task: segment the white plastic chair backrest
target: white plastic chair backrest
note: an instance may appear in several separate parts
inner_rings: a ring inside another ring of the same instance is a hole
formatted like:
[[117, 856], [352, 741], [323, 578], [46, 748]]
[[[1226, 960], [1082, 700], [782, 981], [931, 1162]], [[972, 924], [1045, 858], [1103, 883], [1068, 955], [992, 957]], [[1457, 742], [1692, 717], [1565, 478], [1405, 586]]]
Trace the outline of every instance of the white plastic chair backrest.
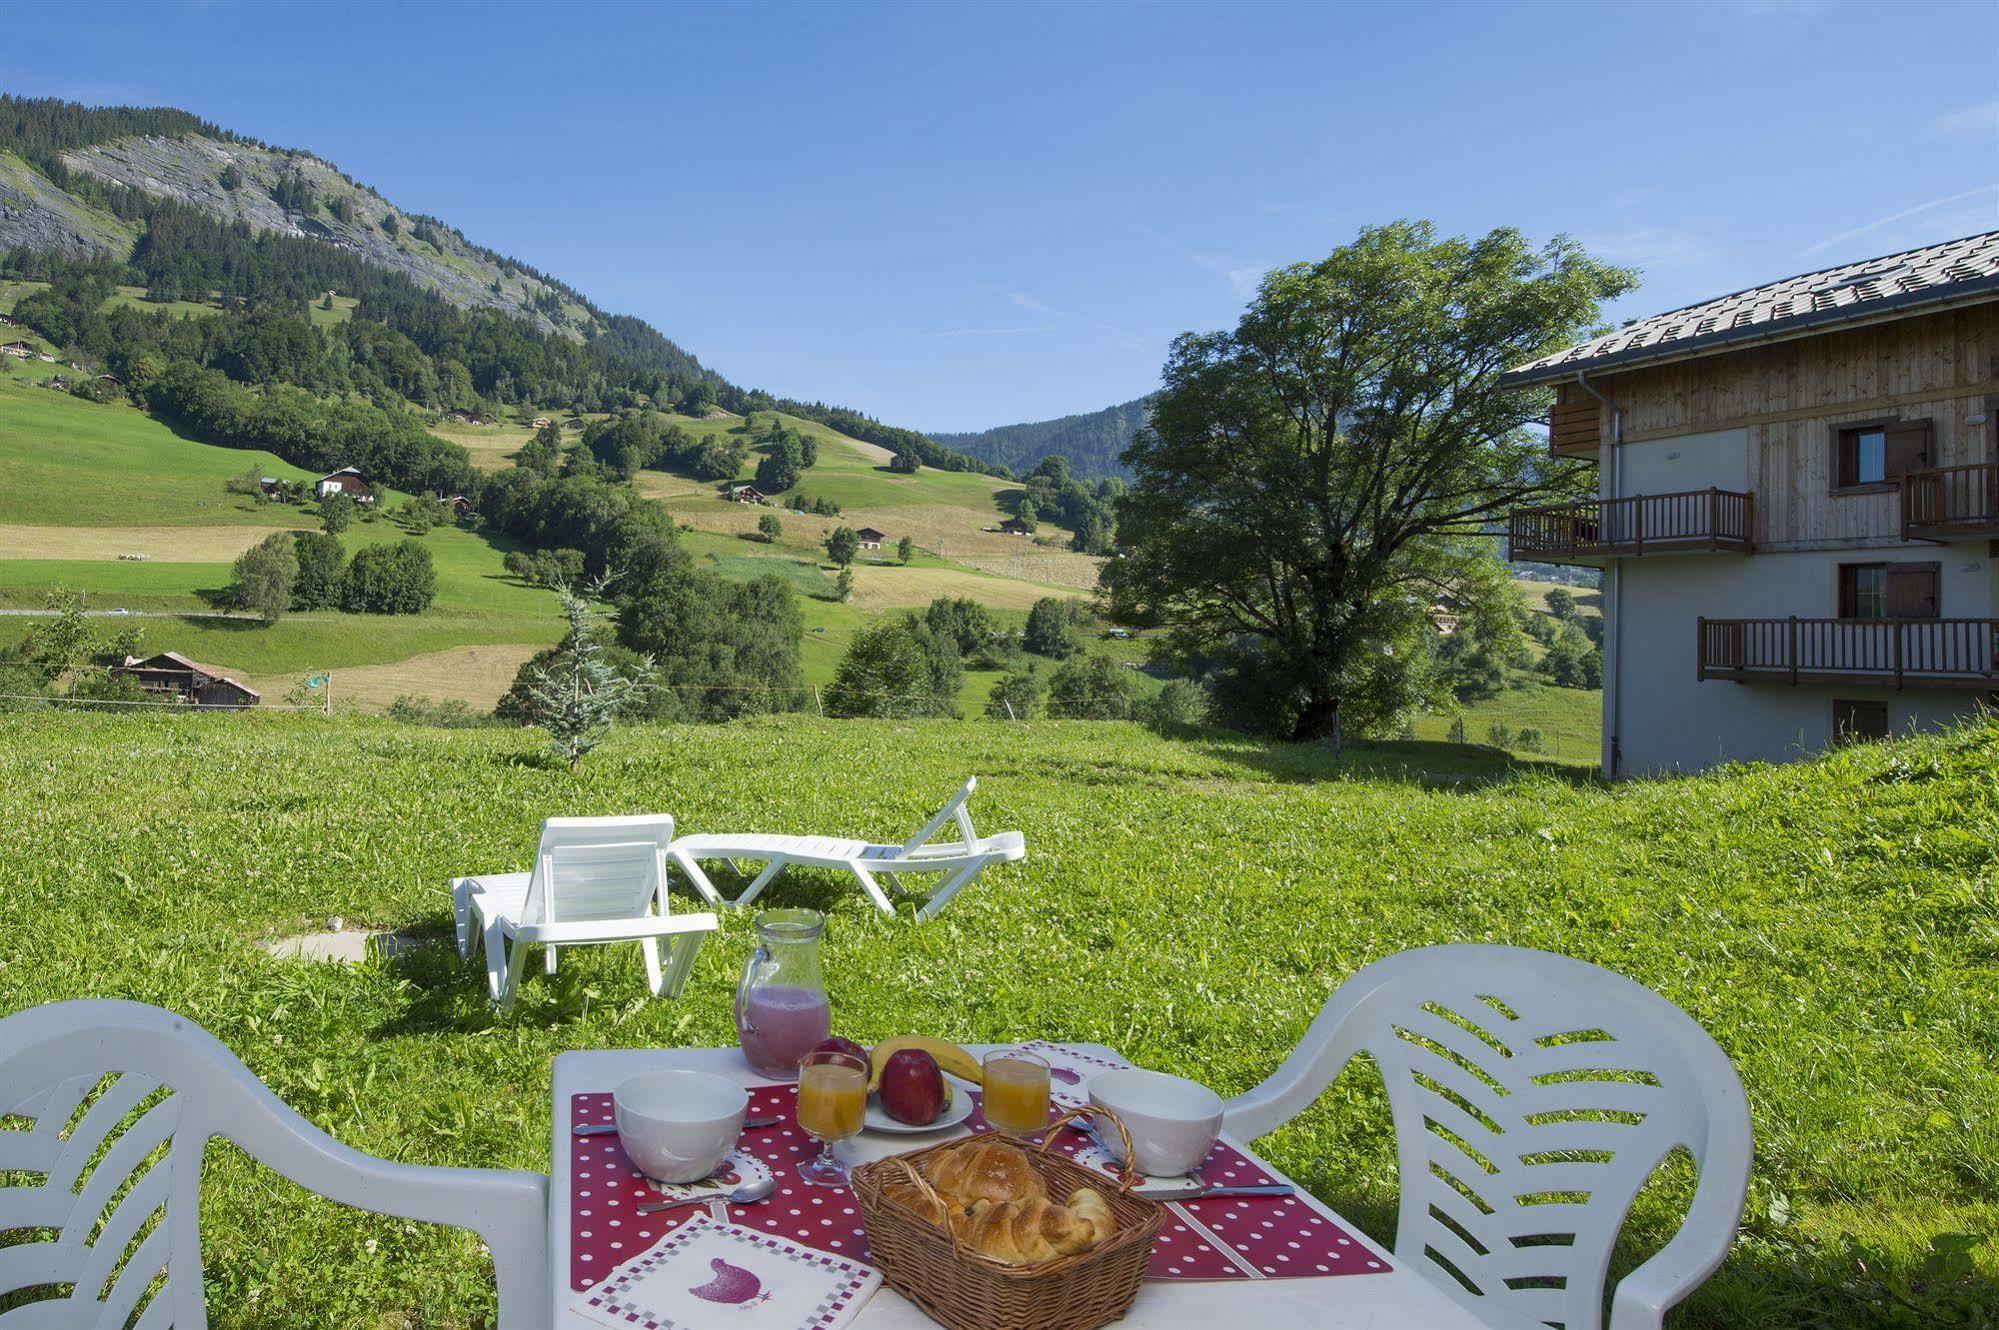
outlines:
[[967, 847], [976, 844], [977, 838], [966, 803], [977, 787], [977, 777], [968, 779], [934, 816], [914, 835], [902, 844], [902, 854], [911, 854], [921, 847], [949, 821], [955, 818]]
[[1230, 1102], [1227, 1126], [1240, 1137], [1260, 1136], [1306, 1108], [1357, 1052], [1371, 1056], [1384, 1078], [1397, 1137], [1400, 1195], [1396, 1255], [1491, 1323], [1523, 1321], [1599, 1330], [1611, 1250], [1635, 1195], [1676, 1147], [1687, 1150], [1701, 1171], [1694, 1204], [1675, 1239], [1652, 1259], [1678, 1297], [1712, 1272], [1729, 1249], [1746, 1190], [1752, 1148], [1747, 1103], [1732, 1063], [1703, 1030], [1668, 1000], [1611, 971], [1550, 952], [1465, 944], [1411, 950], [1368, 965], [1338, 989], [1289, 1060], [1263, 1086]]
[[206, 1323], [198, 1221], [198, 1192], [206, 1141], [215, 1134], [241, 1140], [269, 1121], [274, 1099], [226, 1048], [200, 1028], [158, 1008], [118, 1001], [78, 1001], [38, 1007], [0, 1020], [0, 1230], [53, 1231], [54, 1239], [0, 1247], [0, 1299], [34, 1290], [20, 1314], [35, 1327], [128, 1326], [197, 1330]]
[[655, 896], [665, 911], [666, 851], [673, 837], [673, 819], [666, 814], [620, 817], [548, 818], [543, 825], [523, 913], [523, 923], [586, 922], [644, 917]]

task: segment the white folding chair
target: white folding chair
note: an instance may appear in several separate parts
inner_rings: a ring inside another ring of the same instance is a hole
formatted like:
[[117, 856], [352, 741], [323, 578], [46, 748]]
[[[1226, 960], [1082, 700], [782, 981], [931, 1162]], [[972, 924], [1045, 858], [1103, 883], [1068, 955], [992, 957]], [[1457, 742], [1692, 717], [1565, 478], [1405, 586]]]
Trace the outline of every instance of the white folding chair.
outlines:
[[1686, 1149], [1699, 1171], [1689, 1212], [1673, 1238], [1616, 1286], [1611, 1330], [1658, 1330], [1664, 1313], [1713, 1273], [1729, 1250], [1742, 1212], [1752, 1157], [1751, 1127], [1742, 1086], [1728, 1057], [1695, 1022], [1664, 998], [1611, 971], [1542, 950], [1459, 944], [1409, 950], [1362, 967], [1331, 996], [1297, 1048], [1262, 1085], [1228, 1102], [1225, 1129], [1244, 1140], [1264, 1135], [1307, 1109], [1358, 1053], [1370, 1055], [1384, 1078], [1397, 1138], [1401, 1196], [1395, 1253], [1495, 1328], [1560, 1324], [1568, 1330], [1599, 1330], [1611, 1251], [1633, 1199], [1671, 1151]]
[[502, 1330], [546, 1327], [553, 1303], [548, 1268], [547, 1177], [533, 1172], [413, 1166], [374, 1158], [342, 1145], [281, 1102], [221, 1043], [192, 1023], [162, 1009], [125, 1001], [89, 1000], [49, 1004], [0, 1019], [0, 1118], [26, 1121], [25, 1128], [0, 1123], [0, 1230], [13, 1234], [0, 1255], [1, 1324], [39, 1330], [198, 1329], [206, 1325], [199, 1219], [199, 1191], [206, 1143], [215, 1136], [231, 1140], [263, 1166], [322, 1196], [375, 1213], [474, 1230], [492, 1252]]
[[[935, 917], [955, 895], [992, 864], [1018, 861], [1025, 856], [1024, 836], [1015, 830], [981, 838], [975, 831], [967, 804], [978, 783], [971, 777], [929, 822], [901, 844], [878, 844], [855, 839], [754, 833], [689, 835], [674, 840], [668, 856], [710, 903], [744, 906], [756, 899], [787, 867], [798, 865], [849, 871], [881, 912], [893, 915], [895, 906], [875, 875], [880, 873], [900, 889], [903, 874], [941, 874], [941, 881], [916, 914], [919, 922]], [[740, 874], [739, 861], [764, 862], [767, 866], [733, 900], [723, 897], [699, 864], [699, 860], [725, 860]], [[963, 839], [934, 845], [930, 839], [954, 820]]]
[[[673, 827], [671, 816], [649, 815], [628, 817], [550, 818], [544, 822], [533, 870], [462, 878], [451, 883], [459, 954], [469, 956], [476, 939], [483, 941], [491, 997], [510, 1008], [522, 979], [528, 946], [544, 945], [546, 973], [555, 974], [557, 947], [637, 941], [642, 949], [650, 989], [656, 996], [671, 997], [680, 993], [704, 937], [719, 925], [713, 912], [671, 914], [666, 865]], [[671, 950], [663, 964], [660, 949], [664, 941]]]

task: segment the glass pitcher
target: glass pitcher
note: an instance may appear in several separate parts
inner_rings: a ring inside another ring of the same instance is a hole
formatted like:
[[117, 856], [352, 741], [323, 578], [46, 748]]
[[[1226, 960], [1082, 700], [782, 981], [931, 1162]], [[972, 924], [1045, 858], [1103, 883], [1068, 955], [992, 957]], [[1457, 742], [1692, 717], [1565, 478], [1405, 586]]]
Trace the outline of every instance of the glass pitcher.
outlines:
[[741, 1049], [752, 1070], [771, 1080], [796, 1080], [799, 1059], [831, 1035], [830, 1008], [824, 987], [820, 958], [820, 943], [825, 927], [824, 915], [811, 909], [783, 909], [764, 912], [757, 918], [758, 945], [746, 964], [736, 996], [735, 1013]]

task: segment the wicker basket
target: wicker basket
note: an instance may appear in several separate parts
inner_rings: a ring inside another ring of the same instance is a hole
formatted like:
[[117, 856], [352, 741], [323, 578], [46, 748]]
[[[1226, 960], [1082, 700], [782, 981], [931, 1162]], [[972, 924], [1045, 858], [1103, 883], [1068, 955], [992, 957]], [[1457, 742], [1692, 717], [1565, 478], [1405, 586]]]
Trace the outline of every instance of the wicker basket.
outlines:
[[[1122, 1317], [1138, 1292], [1164, 1212], [1158, 1203], [1130, 1192], [1130, 1173], [1113, 1188], [1102, 1175], [1048, 1151], [1047, 1141], [1082, 1110], [1073, 1111], [1056, 1120], [1040, 1149], [1027, 1155], [1052, 1197], [1065, 1200], [1079, 1188], [1090, 1187], [1104, 1193], [1118, 1230], [1093, 1248], [1033, 1266], [1012, 1266], [969, 1250], [946, 1228], [933, 1224], [907, 1202], [929, 1188], [920, 1171], [927, 1156], [964, 1144], [961, 1140], [867, 1163], [853, 1170], [854, 1187], [865, 1221], [870, 1251], [887, 1284], [949, 1330], [1090, 1330]], [[1121, 1136], [1126, 1130], [1112, 1113], [1096, 1108], [1096, 1115], [1110, 1119]]]

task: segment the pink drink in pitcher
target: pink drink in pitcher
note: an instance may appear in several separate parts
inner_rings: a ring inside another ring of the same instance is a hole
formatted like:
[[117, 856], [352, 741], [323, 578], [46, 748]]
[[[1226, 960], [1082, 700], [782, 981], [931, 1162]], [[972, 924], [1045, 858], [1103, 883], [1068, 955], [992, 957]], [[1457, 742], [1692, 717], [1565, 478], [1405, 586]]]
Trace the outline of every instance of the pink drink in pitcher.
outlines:
[[757, 921], [758, 945], [746, 965], [736, 998], [735, 1013], [742, 1051], [751, 1068], [762, 1077], [778, 1080], [797, 1080], [799, 1060], [831, 1034], [830, 1011], [820, 966], [819, 945], [826, 921], [817, 911], [794, 909], [767, 911]]
[[799, 1060], [831, 1035], [830, 1006], [822, 990], [779, 984], [757, 987], [745, 997], [739, 1021], [741, 1048], [752, 1069], [767, 1078], [788, 1080], [797, 1078]]

